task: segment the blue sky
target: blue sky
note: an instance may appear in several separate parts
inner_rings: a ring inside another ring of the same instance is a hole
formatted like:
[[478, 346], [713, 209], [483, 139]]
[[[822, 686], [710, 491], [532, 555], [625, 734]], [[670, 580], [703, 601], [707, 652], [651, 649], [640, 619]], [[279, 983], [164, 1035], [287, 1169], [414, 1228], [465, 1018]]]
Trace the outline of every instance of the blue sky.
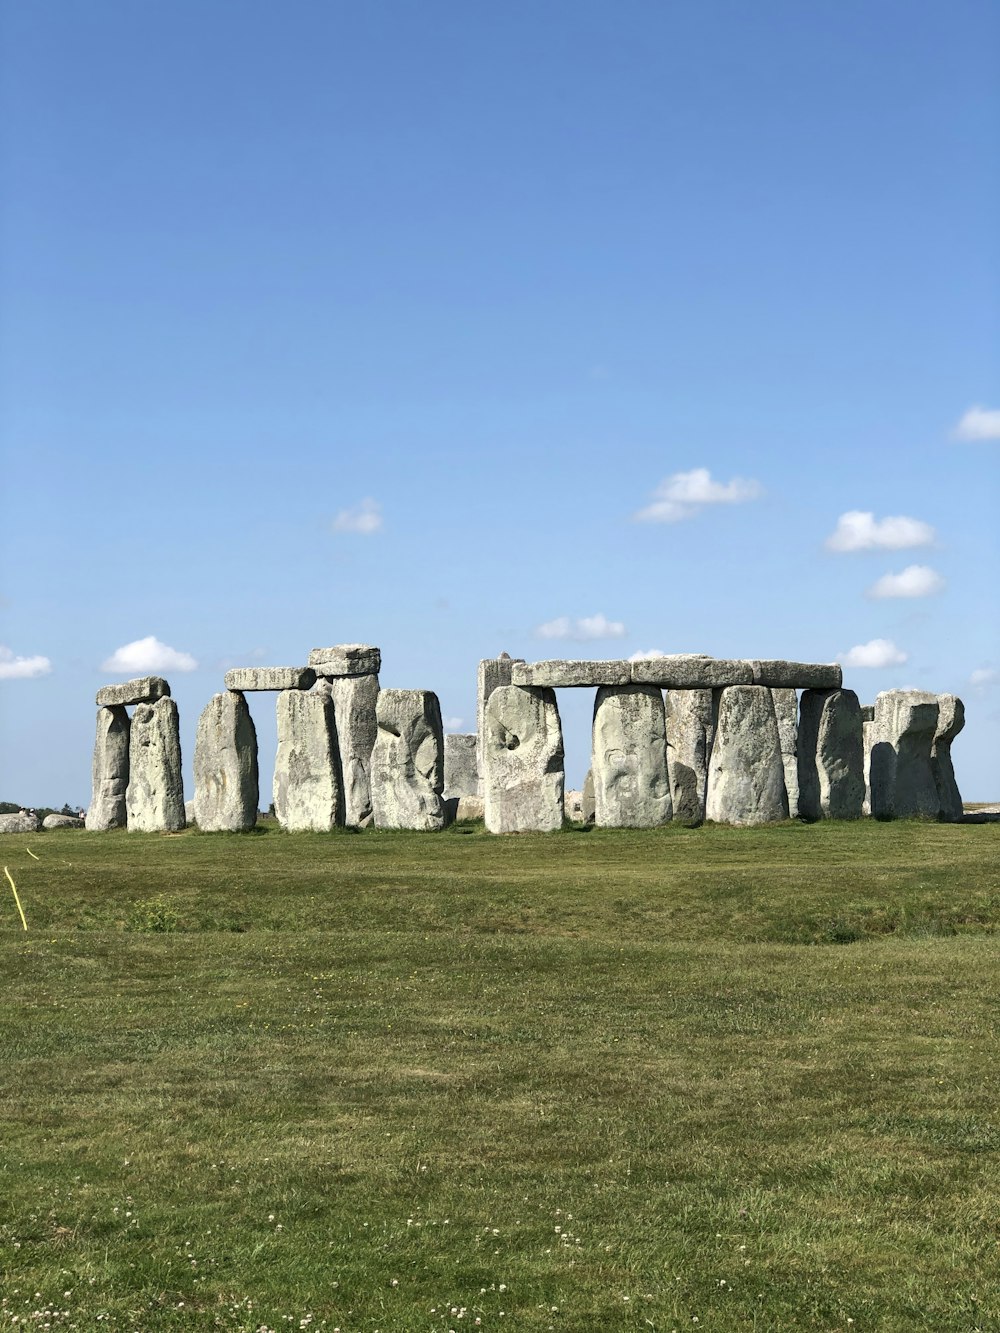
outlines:
[[[474, 727], [476, 662], [485, 655], [619, 657], [650, 650], [845, 661], [845, 682], [869, 703], [879, 690], [907, 686], [961, 694], [969, 719], [953, 755], [966, 799], [1000, 799], [1000, 100], [995, 70], [1000, 14], [994, 3], [570, 2], [420, 3], [36, 0], [6, 8], [2, 22], [0, 316], [0, 800], [87, 803], [95, 689], [115, 677], [104, 662], [160, 667], [178, 699], [188, 762], [198, 714], [230, 665], [303, 663], [310, 648], [354, 640], [382, 646], [384, 685], [436, 689], [454, 730]], [[570, 783], [586, 769], [591, 695], [562, 693]], [[273, 700], [254, 698], [266, 789], [273, 750]]]

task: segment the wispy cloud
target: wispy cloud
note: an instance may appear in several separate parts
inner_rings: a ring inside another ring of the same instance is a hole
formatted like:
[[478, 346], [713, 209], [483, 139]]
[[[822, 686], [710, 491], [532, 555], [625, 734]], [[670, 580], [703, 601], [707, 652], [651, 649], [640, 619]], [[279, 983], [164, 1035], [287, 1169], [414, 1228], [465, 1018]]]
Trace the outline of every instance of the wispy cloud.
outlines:
[[610, 620], [601, 612], [592, 616], [575, 619], [566, 616], [562, 616], [537, 626], [534, 632], [537, 637], [545, 639], [564, 639], [582, 641], [625, 637], [626, 631], [624, 623]]
[[698, 468], [687, 472], [678, 472], [663, 480], [653, 492], [651, 503], [633, 514], [633, 521], [673, 523], [693, 517], [706, 505], [742, 503], [758, 498], [764, 491], [756, 480], [734, 478], [725, 484], [714, 480], [707, 468]]
[[867, 591], [868, 596], [876, 599], [893, 598], [918, 598], [928, 596], [940, 591], [945, 587], [946, 581], [938, 572], [927, 566], [915, 564], [907, 567], [899, 573], [887, 573], [877, 580]]
[[897, 647], [891, 639], [875, 638], [864, 644], [856, 645], [844, 653], [838, 654], [836, 660], [845, 667], [866, 668], [881, 668], [905, 663], [908, 659], [908, 654]]
[[1000, 679], [1000, 673], [997, 669], [990, 667], [976, 668], [970, 673], [969, 682], [974, 688], [981, 689], [993, 684]]
[[15, 655], [10, 648], [0, 645], [0, 679], [25, 679], [39, 677], [50, 673], [52, 668], [50, 659], [41, 655], [26, 657]]
[[630, 661], [640, 661], [665, 658], [667, 654], [660, 650], [656, 649], [652, 649], [648, 651], [640, 651], [632, 654], [628, 659]]
[[1000, 440], [1000, 409], [988, 409], [979, 405], [975, 405], [967, 410], [952, 431], [952, 438], [961, 441], [975, 441]]
[[365, 497], [357, 506], [340, 510], [332, 521], [332, 531], [336, 533], [353, 533], [368, 536], [381, 531], [383, 527], [383, 517], [380, 503], [371, 497]]
[[198, 663], [191, 654], [174, 649], [151, 635], [121, 646], [101, 664], [101, 669], [115, 674], [132, 675], [146, 672], [171, 671], [189, 672], [197, 669]]
[[450, 733], [460, 733], [464, 723], [464, 718], [456, 716], [442, 718], [442, 722], [443, 730]]
[[932, 526], [920, 520], [905, 516], [892, 516], [877, 520], [871, 511], [848, 511], [840, 516], [834, 531], [826, 540], [827, 549], [839, 552], [850, 552], [869, 549], [900, 549], [929, 545], [935, 540], [935, 531]]

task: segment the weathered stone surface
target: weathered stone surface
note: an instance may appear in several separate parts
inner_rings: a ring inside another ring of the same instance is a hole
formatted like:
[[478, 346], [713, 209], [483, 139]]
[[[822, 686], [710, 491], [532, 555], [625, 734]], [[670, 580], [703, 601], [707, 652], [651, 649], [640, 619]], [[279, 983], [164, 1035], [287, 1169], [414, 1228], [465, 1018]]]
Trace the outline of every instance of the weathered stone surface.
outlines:
[[484, 819], [484, 802], [481, 796], [462, 796], [457, 799], [454, 818], [456, 822], [479, 820]]
[[592, 767], [595, 801], [595, 822], [598, 826], [638, 828], [655, 827], [670, 821], [672, 809], [667, 766], [663, 695], [659, 688], [649, 684], [599, 688], [595, 702], [592, 738]]
[[96, 702], [99, 707], [121, 706], [155, 702], [159, 698], [170, 696], [170, 687], [165, 679], [153, 676], [141, 677], [118, 684], [113, 684], [102, 687], [97, 693]]
[[447, 816], [442, 798], [444, 778], [443, 753], [443, 731], [438, 697], [432, 691], [389, 689], [380, 691], [377, 706], [377, 736], [372, 756], [372, 800], [375, 827], [438, 831], [445, 826]]
[[317, 676], [332, 678], [373, 675], [377, 676], [381, 668], [381, 656], [380, 649], [369, 645], [353, 644], [345, 644], [311, 650], [308, 659], [309, 666], [314, 668]]
[[630, 663], [632, 682], [652, 684], [664, 689], [678, 690], [719, 688], [731, 685], [752, 683], [752, 664], [744, 660], [714, 658], [698, 654], [678, 654], [657, 658], [643, 659]]
[[556, 830], [562, 827], [564, 808], [564, 754], [561, 725], [554, 691], [549, 689], [509, 685], [496, 688], [489, 697], [485, 716], [482, 777], [486, 828], [493, 833], [507, 833]]
[[365, 827], [372, 815], [371, 776], [372, 755], [377, 735], [376, 707], [380, 689], [378, 675], [367, 675], [320, 678], [316, 690], [327, 693], [333, 702], [344, 800], [344, 820], [349, 827]]
[[185, 817], [187, 827], [191, 827], [196, 824], [195, 811], [195, 801], [192, 799], [185, 802]]
[[861, 708], [862, 721], [865, 723], [874, 721], [875, 710], [873, 705], [862, 705]]
[[736, 686], [723, 689], [718, 703], [716, 729], [711, 752], [706, 803], [706, 818], [715, 822], [739, 825], [754, 825], [783, 820], [789, 816], [780, 741], [774, 704], [770, 689], [760, 686]]
[[776, 688], [813, 689], [839, 689], [842, 684], [842, 667], [838, 664], [823, 664], [795, 662], [777, 659], [752, 660], [753, 684]]
[[[484, 732], [486, 705], [493, 690], [502, 685], [509, 685], [511, 681], [511, 672], [514, 661], [505, 651], [498, 658], [481, 660], [478, 667], [477, 680], [477, 769], [481, 776], [483, 771], [482, 745]], [[517, 659], [520, 663], [524, 659]]]
[[886, 691], [876, 697], [870, 765], [871, 811], [874, 818], [885, 819], [915, 817], [937, 819], [941, 807], [931, 763], [931, 752], [938, 725], [939, 707], [937, 695], [922, 691]]
[[86, 815], [86, 828], [92, 832], [127, 827], [126, 793], [129, 781], [130, 721], [124, 705], [98, 707], [96, 723], [96, 734], [92, 765], [92, 800]]
[[[863, 746], [863, 768], [865, 788], [865, 793], [862, 810], [864, 816], [871, 816], [871, 781], [870, 777], [871, 761], [871, 753], [874, 735], [874, 717], [869, 720], [863, 720], [862, 724]], [[870, 706], [873, 715], [875, 706]]]
[[127, 825], [130, 832], [178, 831], [186, 826], [177, 705], [170, 697], [162, 697], [154, 703], [137, 705], [131, 723], [129, 754], [129, 778], [126, 796]]
[[278, 694], [276, 708], [278, 741], [273, 780], [273, 799], [277, 821], [288, 831], [327, 831], [344, 822], [339, 753], [333, 702], [327, 693], [287, 690]]
[[0, 814], [0, 833], [36, 833], [39, 828], [39, 822], [37, 816], [28, 812]]
[[794, 689], [773, 688], [772, 695], [778, 727], [790, 819], [798, 818], [799, 810], [798, 745], [798, 695]]
[[475, 733], [467, 734], [449, 733], [444, 736], [444, 793], [446, 797], [477, 796], [481, 793], [477, 757], [478, 738]]
[[564, 818], [573, 822], [583, 822], [583, 796], [582, 791], [572, 790], [565, 790], [564, 795]]
[[711, 689], [685, 689], [667, 690], [665, 697], [665, 713], [667, 748], [667, 763], [674, 820], [692, 825], [704, 821], [709, 758], [715, 729], [714, 702], [716, 696]]
[[249, 667], [232, 669], [226, 672], [224, 682], [227, 690], [238, 692], [279, 691], [295, 689], [306, 690], [312, 687], [316, 679], [316, 673], [312, 667]]
[[964, 812], [961, 795], [955, 778], [951, 755], [951, 743], [964, 727], [965, 721], [964, 705], [961, 699], [952, 694], [937, 695], [939, 708], [938, 722], [931, 751], [931, 765], [939, 800], [939, 818], [946, 822], [956, 822], [962, 820]]
[[194, 821], [203, 832], [245, 832], [255, 827], [259, 801], [257, 735], [243, 693], [228, 689], [213, 696], [201, 714], [197, 728], [193, 763], [195, 784]]
[[588, 769], [584, 779], [581, 795], [581, 813], [583, 822], [589, 824], [595, 824], [595, 787], [592, 769]]
[[42, 820], [42, 829], [48, 831], [63, 828], [83, 828], [84, 820], [76, 816], [71, 816], [55, 813], [51, 813]]
[[531, 663], [518, 661], [511, 664], [511, 685], [543, 688], [568, 687], [599, 687], [605, 685], [623, 685], [631, 682], [631, 665], [628, 661], [614, 660], [597, 661], [583, 660], [547, 660]]
[[806, 819], [856, 819], [862, 816], [865, 793], [863, 727], [860, 704], [855, 693], [849, 690], [810, 690], [803, 691], [800, 704], [798, 768], [799, 778], [799, 814]]

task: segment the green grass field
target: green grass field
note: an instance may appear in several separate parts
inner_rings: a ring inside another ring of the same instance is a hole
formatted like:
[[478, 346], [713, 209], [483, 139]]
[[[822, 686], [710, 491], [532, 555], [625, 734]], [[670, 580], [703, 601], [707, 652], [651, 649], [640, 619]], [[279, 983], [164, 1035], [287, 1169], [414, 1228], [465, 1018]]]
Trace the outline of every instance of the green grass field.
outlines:
[[1000, 1111], [998, 1105], [1000, 826], [866, 823], [588, 832], [495, 839], [468, 825], [437, 835], [388, 834], [159, 836], [75, 832], [0, 837], [0, 861], [15, 879], [30, 929], [24, 934], [6, 879], [0, 901], [4, 980], [0, 1025], [0, 1254], [3, 1266], [0, 1329], [437, 1330], [1000, 1330]]

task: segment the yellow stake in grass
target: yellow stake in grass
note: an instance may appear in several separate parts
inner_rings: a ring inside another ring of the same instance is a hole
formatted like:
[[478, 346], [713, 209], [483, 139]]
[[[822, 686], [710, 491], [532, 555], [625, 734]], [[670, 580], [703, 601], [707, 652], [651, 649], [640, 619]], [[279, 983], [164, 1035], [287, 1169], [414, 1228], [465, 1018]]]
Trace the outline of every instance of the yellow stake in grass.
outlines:
[[37, 861], [41, 859], [32, 852], [30, 848], [26, 848], [27, 854]]
[[24, 931], [28, 931], [28, 928], [22, 906], [17, 891], [16, 885], [9, 871], [8, 867], [4, 866], [4, 872], [13, 892], [14, 897], [21, 920]]

